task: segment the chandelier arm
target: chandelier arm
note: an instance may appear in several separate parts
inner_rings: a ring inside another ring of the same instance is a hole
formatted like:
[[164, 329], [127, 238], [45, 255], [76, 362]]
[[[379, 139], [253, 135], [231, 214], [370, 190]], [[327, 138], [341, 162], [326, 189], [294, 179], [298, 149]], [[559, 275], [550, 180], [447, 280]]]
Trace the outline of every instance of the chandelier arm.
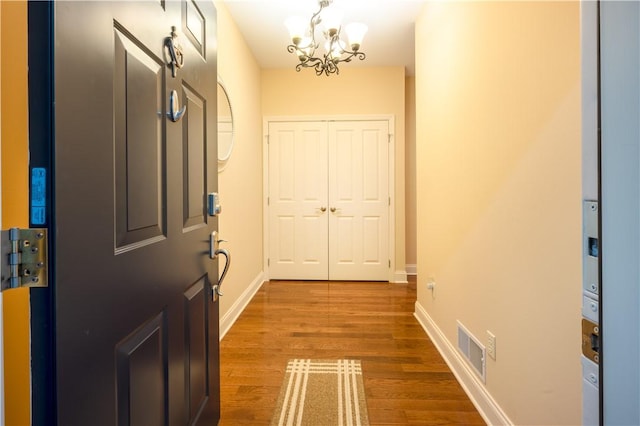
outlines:
[[[333, 61], [329, 61], [329, 66], [327, 67], [329, 72], [339, 74], [339, 69], [337, 65], [337, 62]], [[327, 75], [329, 75], [328, 73]]]
[[316, 58], [312, 58], [306, 57], [308, 58], [301, 59], [299, 63], [296, 66], [296, 70], [299, 71], [303, 68], [316, 68], [319, 66], [323, 66], [322, 62], [320, 59]]
[[354, 57], [360, 60], [365, 60], [366, 56], [363, 52], [355, 51], [344, 51], [343, 53], [347, 54], [348, 56], [343, 59], [340, 59], [336, 62], [350, 62]]
[[320, 59], [318, 58], [310, 58], [308, 57], [303, 60], [301, 60], [299, 64], [296, 66], [296, 70], [299, 71], [303, 68], [314, 68], [317, 70], [318, 68], [322, 68], [324, 65]]
[[309, 65], [306, 66], [310, 67], [315, 67], [319, 65], [322, 65], [322, 60], [318, 58], [311, 58], [307, 61]]
[[[312, 57], [315, 53], [316, 49], [319, 45], [314, 45], [312, 40], [312, 42], [305, 46], [295, 45], [297, 44], [291, 44], [287, 46], [287, 51], [290, 53], [295, 53], [299, 56], [302, 55], [306, 57]], [[306, 49], [311, 49], [309, 53], [305, 52]]]

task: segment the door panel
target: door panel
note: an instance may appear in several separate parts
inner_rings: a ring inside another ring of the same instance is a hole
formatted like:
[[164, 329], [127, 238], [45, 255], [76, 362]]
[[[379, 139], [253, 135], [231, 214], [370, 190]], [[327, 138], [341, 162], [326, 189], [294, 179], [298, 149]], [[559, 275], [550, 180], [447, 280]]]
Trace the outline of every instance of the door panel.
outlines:
[[[217, 189], [216, 132], [216, 92], [215, 11], [211, 2], [58, 2], [55, 6], [55, 216], [53, 237], [55, 258], [54, 299], [55, 392], [58, 425], [154, 425], [215, 424], [219, 417], [218, 303], [212, 300], [211, 285], [218, 277], [217, 266], [208, 257], [208, 235], [217, 228], [217, 219], [206, 216], [206, 193]], [[185, 60], [173, 79], [164, 42], [174, 26], [178, 29]], [[180, 105], [188, 107], [181, 120], [174, 122], [167, 117], [170, 92], [177, 91]]]
[[[161, 154], [163, 147], [162, 117], [152, 112], [161, 110], [163, 92], [163, 64], [160, 58], [144, 50], [142, 43], [131, 35], [124, 34], [121, 25], [114, 23], [114, 122], [115, 130], [114, 141], [116, 184], [115, 196], [116, 202], [116, 250], [126, 250], [126, 246], [152, 242], [163, 236], [166, 225], [164, 216], [166, 196], [161, 177], [166, 170]], [[136, 173], [139, 167], [146, 168], [142, 173]]]
[[[196, 2], [192, 0], [188, 0], [183, 3], [184, 7], [183, 18], [184, 33], [198, 53], [205, 59], [207, 54], [206, 43], [206, 31], [211, 22], [207, 22], [207, 19]], [[212, 27], [209, 27], [209, 31], [211, 31]]]
[[330, 199], [329, 230], [329, 280], [388, 280], [389, 247], [388, 224], [389, 209], [388, 168], [388, 121], [357, 121], [355, 122], [330, 122], [328, 131], [329, 143], [329, 195]]
[[185, 375], [188, 381], [187, 389], [188, 395], [188, 411], [190, 419], [195, 419], [210, 395], [209, 390], [209, 384], [206, 379], [209, 375], [209, 366], [207, 362], [207, 337], [206, 328], [208, 313], [208, 296], [206, 279], [202, 278], [184, 293], [184, 299], [186, 311], [185, 333], [185, 346], [187, 353], [187, 362], [185, 366]]
[[205, 98], [183, 83], [182, 91], [188, 113], [184, 116], [182, 125], [183, 133], [182, 137], [183, 147], [182, 157], [183, 161], [183, 201], [184, 227], [185, 231], [197, 225], [206, 226], [206, 209], [203, 203], [206, 185], [206, 158], [207, 150], [205, 134], [206, 130], [206, 121]]
[[270, 192], [269, 196], [270, 238], [270, 277], [276, 279], [327, 279], [327, 241], [326, 237], [327, 221], [327, 140], [326, 125], [322, 123], [269, 123], [269, 178]]
[[161, 312], [121, 342], [116, 345], [116, 382], [118, 423], [136, 425], [161, 425], [166, 424], [168, 403], [167, 398], [167, 378], [165, 373], [168, 369], [167, 358], [165, 314]]

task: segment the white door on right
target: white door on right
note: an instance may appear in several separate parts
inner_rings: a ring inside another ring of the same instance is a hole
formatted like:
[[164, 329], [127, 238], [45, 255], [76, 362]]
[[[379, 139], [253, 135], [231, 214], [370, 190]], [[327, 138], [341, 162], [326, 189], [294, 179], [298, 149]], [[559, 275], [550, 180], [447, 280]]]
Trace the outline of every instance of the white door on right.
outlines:
[[329, 215], [329, 280], [374, 280], [387, 281], [389, 274], [389, 163], [389, 130], [388, 121], [337, 121], [328, 123]]

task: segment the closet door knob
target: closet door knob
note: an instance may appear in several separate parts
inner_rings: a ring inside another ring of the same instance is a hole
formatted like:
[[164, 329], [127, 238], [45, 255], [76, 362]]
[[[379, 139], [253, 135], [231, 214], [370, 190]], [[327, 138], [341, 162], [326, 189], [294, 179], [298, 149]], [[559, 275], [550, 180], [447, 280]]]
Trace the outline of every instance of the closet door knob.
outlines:
[[335, 207], [331, 207], [330, 210], [331, 212], [335, 212], [336, 210], [336, 208]]
[[327, 208], [323, 206], [324, 207], [320, 207], [320, 211], [323, 212], [324, 212], [328, 209]]

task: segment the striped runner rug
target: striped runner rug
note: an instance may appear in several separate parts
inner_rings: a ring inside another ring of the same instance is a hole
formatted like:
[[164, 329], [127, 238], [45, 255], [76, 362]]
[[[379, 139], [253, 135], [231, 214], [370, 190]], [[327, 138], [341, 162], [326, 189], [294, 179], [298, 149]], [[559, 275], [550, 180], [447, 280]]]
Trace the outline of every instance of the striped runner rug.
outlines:
[[278, 399], [271, 425], [286, 426], [298, 425], [339, 426], [364, 426], [369, 425], [364, 389], [361, 364], [359, 360], [325, 360], [295, 359], [288, 362], [285, 376]]

